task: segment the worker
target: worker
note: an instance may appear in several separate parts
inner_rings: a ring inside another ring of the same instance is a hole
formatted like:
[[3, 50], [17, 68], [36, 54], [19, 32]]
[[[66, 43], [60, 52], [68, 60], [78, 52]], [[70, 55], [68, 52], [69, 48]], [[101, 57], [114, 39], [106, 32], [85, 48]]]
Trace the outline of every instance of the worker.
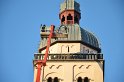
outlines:
[[45, 29], [46, 25], [43, 25], [42, 30], [40, 31], [45, 32]]

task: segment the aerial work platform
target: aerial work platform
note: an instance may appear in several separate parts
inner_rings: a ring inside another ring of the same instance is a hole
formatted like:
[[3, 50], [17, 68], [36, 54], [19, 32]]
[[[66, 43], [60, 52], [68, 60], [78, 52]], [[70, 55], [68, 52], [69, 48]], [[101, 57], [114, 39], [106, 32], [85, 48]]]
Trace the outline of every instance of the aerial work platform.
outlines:
[[[46, 51], [43, 59], [42, 60], [40, 59], [36, 60], [36, 62], [35, 66], [37, 67], [37, 71], [36, 82], [40, 82], [41, 75], [41, 71], [43, 66], [47, 66], [46, 65], [47, 60], [49, 56], [48, 52], [49, 54], [50, 43], [51, 45], [51, 39], [55, 37], [56, 38], [67, 38], [67, 32], [66, 34], [54, 32], [54, 30], [55, 26], [53, 25], [52, 24], [50, 28], [45, 28], [45, 26], [43, 26], [40, 33], [42, 39], [44, 36], [44, 38], [48, 38], [47, 42]], [[41, 52], [40, 48], [39, 51], [40, 52]]]
[[[41, 28], [40, 35], [42, 38], [48, 38], [50, 34], [51, 28], [47, 28], [44, 26]], [[55, 32], [57, 31], [53, 32], [53, 34], [52, 38], [67, 38], [68, 36], [68, 34], [67, 33]]]
[[[66, 33], [60, 33], [62, 34], [58, 33], [53, 33], [52, 39], [53, 38], [67, 38], [68, 36], [68, 34]], [[42, 38], [48, 38], [48, 37], [50, 33], [51, 32], [41, 32], [40, 34]]]

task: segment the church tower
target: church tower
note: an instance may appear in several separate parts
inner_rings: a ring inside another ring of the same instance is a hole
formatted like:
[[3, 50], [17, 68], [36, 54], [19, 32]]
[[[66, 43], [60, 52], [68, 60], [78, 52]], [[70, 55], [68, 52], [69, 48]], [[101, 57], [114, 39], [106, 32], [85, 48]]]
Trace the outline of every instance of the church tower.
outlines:
[[[81, 18], [80, 5], [80, 4], [73, 0], [65, 0], [60, 6], [60, 11], [59, 15], [60, 21], [61, 22], [60, 26], [54, 28], [54, 33], [65, 34], [68, 36], [64, 38], [60, 37], [57, 37], [59, 38], [53, 37], [51, 40], [51, 42], [49, 50], [48, 60], [45, 67], [44, 65], [40, 73], [40, 82], [104, 82], [104, 63], [103, 54], [102, 54], [98, 39], [96, 37], [94, 34], [80, 27], [79, 22]], [[38, 53], [35, 53], [34, 56], [33, 64], [34, 68], [34, 82], [36, 82], [37, 72], [38, 70], [36, 61], [39, 60], [43, 60], [47, 45], [48, 36], [50, 28], [49, 26], [42, 25], [40, 31], [41, 39], [38, 51]]]

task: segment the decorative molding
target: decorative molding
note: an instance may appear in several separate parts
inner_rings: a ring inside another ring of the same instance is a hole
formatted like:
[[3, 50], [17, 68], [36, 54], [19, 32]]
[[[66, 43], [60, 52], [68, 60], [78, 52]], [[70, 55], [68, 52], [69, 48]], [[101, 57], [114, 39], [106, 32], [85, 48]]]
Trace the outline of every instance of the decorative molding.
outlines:
[[87, 69], [92, 65], [89, 65], [85, 68]]
[[70, 46], [68, 45], [67, 45], [66, 48]]
[[71, 48], [75, 46], [73, 45], [71, 45]]
[[85, 65], [81, 65], [80, 67], [79, 65], [79, 69], [80, 69]]
[[55, 68], [59, 69], [62, 65], [60, 65]]
[[56, 66], [54, 65], [53, 65], [48, 68], [52, 69], [52, 67]]

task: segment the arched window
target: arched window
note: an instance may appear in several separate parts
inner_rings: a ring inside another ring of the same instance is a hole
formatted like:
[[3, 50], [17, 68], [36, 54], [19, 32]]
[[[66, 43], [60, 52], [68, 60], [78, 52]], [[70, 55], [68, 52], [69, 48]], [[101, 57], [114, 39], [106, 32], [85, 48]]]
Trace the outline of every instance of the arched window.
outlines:
[[63, 14], [61, 21], [62, 22], [66, 21], [65, 20], [65, 18]]
[[58, 77], [55, 77], [54, 80], [54, 82], [59, 82], [59, 81]]
[[74, 18], [75, 23], [79, 23], [78, 17], [76, 15]]
[[68, 53], [69, 51], [69, 45], [68, 47]]
[[47, 82], [52, 82], [52, 78], [50, 76], [47, 80]]
[[67, 20], [73, 20], [72, 16], [71, 15], [70, 13], [67, 17]]
[[89, 81], [88, 77], [85, 77], [84, 80], [84, 82], [89, 82]]
[[66, 53], [70, 52], [70, 49], [68, 44], [66, 47], [67, 50]]
[[79, 76], [77, 82], [82, 82], [82, 78], [80, 77]]

